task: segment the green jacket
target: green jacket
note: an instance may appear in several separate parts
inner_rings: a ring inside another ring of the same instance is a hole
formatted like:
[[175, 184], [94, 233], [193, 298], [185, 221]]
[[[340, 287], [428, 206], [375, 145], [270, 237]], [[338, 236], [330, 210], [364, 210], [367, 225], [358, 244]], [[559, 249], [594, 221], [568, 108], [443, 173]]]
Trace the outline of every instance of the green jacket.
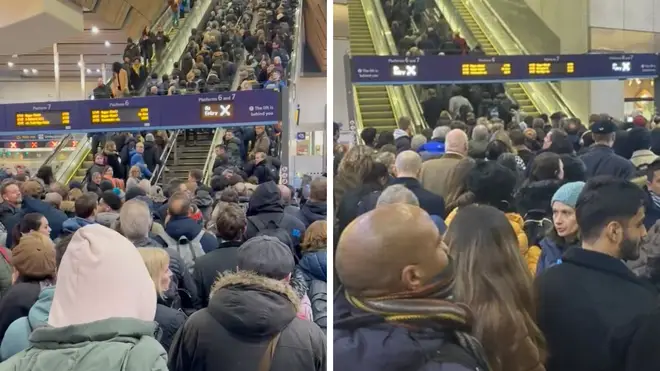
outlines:
[[157, 323], [127, 318], [111, 318], [96, 322], [59, 328], [46, 327], [36, 329], [30, 337], [31, 347], [0, 364], [0, 371], [167, 371], [167, 353], [154, 337], [157, 329]]

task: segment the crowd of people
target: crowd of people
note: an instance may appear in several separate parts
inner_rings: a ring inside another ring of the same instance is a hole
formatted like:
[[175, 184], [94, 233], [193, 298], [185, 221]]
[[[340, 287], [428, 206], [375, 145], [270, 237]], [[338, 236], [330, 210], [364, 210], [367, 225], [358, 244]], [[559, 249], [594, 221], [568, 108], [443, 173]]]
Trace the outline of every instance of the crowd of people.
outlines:
[[[0, 263], [0, 370], [89, 370], [101, 367], [105, 370], [202, 370], [224, 365], [232, 369], [259, 369], [264, 362], [273, 370], [325, 370], [326, 288], [326, 204], [327, 184], [324, 176], [313, 179], [307, 193], [267, 180], [247, 179], [260, 163], [274, 161], [261, 151], [269, 142], [263, 127], [257, 127], [254, 146], [247, 153], [262, 162], [244, 164], [240, 160], [241, 142], [228, 131], [227, 144], [216, 147], [216, 172], [209, 185], [203, 184], [201, 170], [191, 170], [187, 179], [173, 179], [161, 188], [140, 177], [149, 165], [131, 167], [126, 179], [113, 175], [125, 169], [113, 169], [114, 160], [120, 157], [115, 141], [136, 142], [134, 156], [146, 157], [146, 144], [153, 141], [154, 134], [146, 134], [143, 142], [131, 136], [115, 135], [97, 155], [87, 185], [57, 183], [46, 166], [33, 175], [4, 170], [0, 191], [0, 222], [4, 231]], [[230, 162], [231, 146], [236, 146], [239, 162]]]
[[335, 238], [334, 368], [348, 370], [394, 370], [399, 368], [433, 370], [591, 370], [634, 371], [658, 369], [656, 328], [660, 318], [657, 306], [660, 283], [658, 262], [660, 248], [660, 120], [649, 120], [638, 114], [622, 122], [604, 114], [593, 114], [587, 123], [559, 112], [517, 122], [485, 117], [466, 122], [457, 118], [412, 136], [412, 121], [401, 117], [397, 133], [366, 128], [360, 134], [361, 143], [350, 147], [336, 142], [334, 178]]

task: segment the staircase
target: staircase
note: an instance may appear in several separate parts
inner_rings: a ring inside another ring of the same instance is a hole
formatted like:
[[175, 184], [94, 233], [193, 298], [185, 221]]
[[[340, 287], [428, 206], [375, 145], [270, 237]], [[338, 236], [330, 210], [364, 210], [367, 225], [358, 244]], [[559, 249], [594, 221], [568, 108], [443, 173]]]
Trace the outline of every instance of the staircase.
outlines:
[[[385, 86], [356, 86], [356, 98], [359, 109], [359, 120], [362, 124], [362, 128], [372, 127], [380, 131], [397, 129], [397, 120], [394, 115], [388, 93]], [[349, 32], [350, 52], [352, 56], [371, 55], [377, 55], [368, 27], [362, 4], [360, 0], [348, 0]]]
[[[452, 0], [452, 3], [486, 54], [495, 56], [500, 54], [498, 52], [490, 41], [489, 37], [485, 34], [483, 28], [478, 24], [470, 10], [465, 5], [463, 0]], [[527, 94], [520, 83], [506, 83], [504, 85], [507, 92], [512, 98], [516, 100], [520, 107], [526, 114], [538, 117], [540, 113]]]
[[[213, 132], [198, 133], [196, 142], [192, 142], [192, 135], [186, 144], [184, 132], [177, 137], [175, 147], [170, 154], [166, 163], [167, 170], [163, 174], [161, 178], [161, 183], [165, 184], [171, 180], [177, 178], [186, 180], [190, 171], [196, 169], [203, 170], [206, 163], [210, 147], [213, 141]], [[175, 155], [178, 159], [175, 165]]]
[[74, 175], [71, 179], [71, 181], [79, 182], [82, 183], [86, 175], [88, 170], [92, 167], [93, 163], [93, 159], [92, 152], [88, 150], [88, 154], [76, 171]]

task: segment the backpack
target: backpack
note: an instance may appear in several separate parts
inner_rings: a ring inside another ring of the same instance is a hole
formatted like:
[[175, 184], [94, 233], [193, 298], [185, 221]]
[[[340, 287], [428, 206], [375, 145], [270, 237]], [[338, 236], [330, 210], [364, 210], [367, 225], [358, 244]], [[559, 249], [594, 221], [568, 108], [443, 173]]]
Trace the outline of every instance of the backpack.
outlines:
[[[285, 215], [283, 213], [273, 218], [270, 218], [266, 221], [262, 220], [258, 215], [248, 217], [248, 221], [252, 222], [256, 229], [257, 234], [255, 236], [265, 235], [275, 237], [277, 238], [290, 247], [294, 256], [296, 256], [295, 246], [293, 246], [293, 240], [288, 230], [284, 229], [281, 225]], [[288, 241], [283, 240], [285, 235]]]
[[539, 246], [540, 241], [542, 240], [553, 227], [553, 223], [551, 219], [547, 218], [545, 210], [537, 209], [531, 209], [523, 216], [524, 222], [523, 228], [528, 240], [528, 246]]
[[205, 254], [205, 253], [202, 247], [201, 240], [206, 232], [202, 229], [196, 237], [193, 240], [189, 240], [186, 236], [181, 236], [178, 241], [169, 236], [167, 233], [162, 233], [158, 235], [166, 242], [166, 247], [175, 251], [182, 257], [187, 269], [192, 275], [195, 260]]

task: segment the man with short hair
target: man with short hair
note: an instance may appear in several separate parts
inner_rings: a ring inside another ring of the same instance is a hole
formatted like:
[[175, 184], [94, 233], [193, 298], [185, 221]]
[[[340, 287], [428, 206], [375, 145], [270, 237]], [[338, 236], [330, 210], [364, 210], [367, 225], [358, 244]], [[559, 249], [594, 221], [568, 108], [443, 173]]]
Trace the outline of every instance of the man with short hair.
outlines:
[[615, 153], [612, 148], [616, 135], [617, 127], [611, 120], [606, 121], [602, 120], [592, 124], [591, 129], [594, 143], [589, 150], [580, 157], [586, 166], [586, 173], [587, 179], [601, 175], [608, 175], [624, 179], [632, 179], [635, 175], [635, 168], [631, 162]]
[[254, 166], [252, 169], [250, 176], [255, 176], [258, 180], [259, 184], [265, 183], [269, 181], [277, 182], [279, 180], [277, 170], [269, 161], [269, 160], [264, 152], [257, 152], [255, 155]]
[[412, 126], [412, 120], [408, 117], [401, 117], [398, 121], [398, 128], [394, 130], [394, 136], [396, 148], [396, 152], [399, 153], [406, 150], [410, 150], [411, 146]]
[[425, 189], [419, 181], [423, 165], [421, 157], [416, 153], [412, 151], [403, 151], [397, 157], [395, 163], [396, 178], [392, 182], [392, 184], [399, 184], [404, 186], [413, 192], [419, 201], [419, 206], [424, 210], [431, 215], [435, 215], [441, 218], [445, 218], [445, 203], [443, 197], [435, 194]]
[[10, 222], [10, 220], [20, 211], [22, 200], [22, 194], [18, 182], [11, 180], [4, 181], [0, 187], [0, 196], [2, 197], [2, 201], [0, 204], [0, 245], [5, 245], [7, 233], [6, 227]]
[[119, 217], [119, 213], [122, 206], [122, 201], [120, 197], [112, 191], [110, 190], [103, 192], [100, 200], [96, 216], [96, 222], [111, 229]]
[[445, 153], [442, 157], [425, 161], [422, 165], [422, 170], [419, 178], [424, 188], [429, 191], [446, 199], [449, 191], [449, 183], [453, 171], [457, 164], [467, 156], [468, 150], [468, 138], [466, 133], [459, 129], [453, 129], [447, 135], [445, 141]]
[[209, 194], [212, 192], [210, 188], [206, 186], [203, 182], [203, 179], [204, 175], [202, 170], [198, 169], [194, 169], [189, 172], [188, 179], [188, 181], [197, 185], [197, 188], [195, 192], [196, 193], [200, 191], [205, 191], [209, 193]]
[[622, 178], [598, 177], [588, 181], [577, 200], [576, 216], [583, 248], [570, 249], [564, 253], [560, 263], [548, 269], [536, 279], [538, 303], [536, 307], [538, 311], [537, 321], [547, 341], [549, 357], [546, 364], [546, 371], [580, 370], [585, 371], [609, 370], [616, 360], [611, 357], [608, 340], [612, 331], [657, 308], [658, 292], [653, 284], [639, 279], [623, 262], [639, 258], [641, 244], [647, 233], [644, 224], [644, 193], [638, 186]]
[[44, 202], [56, 208], [60, 209], [63, 200], [62, 196], [58, 193], [54, 192], [45, 193]]
[[255, 134], [256, 136], [251, 150], [248, 155], [255, 156], [258, 152], [262, 152], [265, 154], [269, 153], [270, 145], [270, 140], [264, 126], [255, 126]]
[[237, 272], [227, 273], [218, 278], [213, 286], [208, 307], [193, 314], [186, 322], [170, 348], [169, 371], [186, 371], [194, 369], [212, 369], [215, 365], [240, 363], [243, 370], [260, 370], [321, 371], [326, 369], [326, 352], [325, 335], [315, 323], [297, 317], [298, 298], [289, 281], [295, 266], [294, 258], [287, 246], [274, 237], [260, 236], [246, 241], [237, 250]]
[[[213, 235], [203, 230], [202, 226], [190, 217], [191, 209], [191, 200], [187, 193], [178, 192], [171, 196], [169, 200], [166, 220], [164, 226], [164, 233], [175, 241], [179, 241], [184, 236], [188, 241], [192, 241], [202, 233], [200, 243], [205, 253], [210, 252], [218, 248], [218, 241]], [[165, 236], [160, 236], [166, 246]]]
[[376, 204], [376, 208], [384, 205], [399, 204], [399, 203], [411, 205], [419, 207], [419, 201], [416, 195], [402, 184], [396, 184], [388, 187], [384, 190], [382, 192], [378, 198]]
[[235, 271], [237, 266], [237, 252], [238, 248], [242, 243], [244, 234], [246, 229], [247, 221], [244, 210], [236, 203], [228, 203], [222, 207], [215, 222], [216, 228], [216, 235], [219, 244], [219, 248], [198, 258], [195, 262], [193, 275], [204, 307], [208, 306], [208, 301], [211, 289], [218, 277], [218, 273], [231, 272]]
[[62, 233], [66, 235], [73, 234], [79, 229], [85, 226], [96, 222], [95, 217], [97, 212], [98, 202], [99, 198], [97, 194], [91, 192], [87, 192], [74, 202], [75, 217], [67, 219], [62, 226]]
[[472, 138], [468, 144], [468, 153], [469, 157], [476, 159], [484, 159], [486, 154], [486, 148], [489, 142], [489, 130], [485, 125], [479, 124], [474, 127], [472, 133]]
[[[484, 357], [473, 350], [479, 348], [478, 342], [470, 335], [472, 314], [467, 307], [451, 301], [451, 289], [454, 278], [451, 262], [447, 255], [447, 249], [436, 226], [427, 213], [415, 206], [400, 203], [380, 206], [354, 220], [344, 231], [339, 240], [335, 260], [337, 275], [343, 286], [334, 301], [334, 351], [335, 369], [345, 371], [377, 370], [382, 371], [402, 370], [440, 370], [449, 369], [459, 371], [486, 369]], [[424, 324], [415, 319], [420, 315], [420, 310], [428, 313]], [[423, 357], [424, 350], [444, 355], [440, 357]], [[366, 354], [363, 349], [371, 349]]]
[[305, 225], [307, 227], [314, 222], [320, 220], [327, 220], [327, 178], [323, 177], [318, 177], [313, 179], [310, 185], [310, 192], [308, 200], [301, 206], [300, 211], [297, 215], [299, 220], [301, 220]]

